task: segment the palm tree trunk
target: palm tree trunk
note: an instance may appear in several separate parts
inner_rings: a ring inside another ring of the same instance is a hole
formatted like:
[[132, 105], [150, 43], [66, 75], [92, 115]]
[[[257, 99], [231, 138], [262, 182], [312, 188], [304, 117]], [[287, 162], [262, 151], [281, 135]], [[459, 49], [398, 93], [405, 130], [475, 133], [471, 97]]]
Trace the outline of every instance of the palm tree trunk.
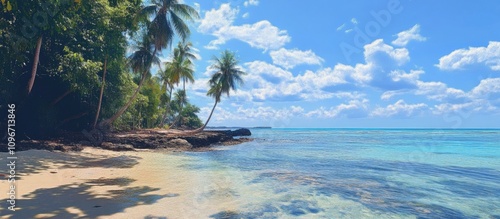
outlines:
[[183, 87], [184, 95], [182, 96], [182, 100], [180, 105], [180, 109], [178, 123], [179, 121], [179, 126], [182, 127], [182, 113], [184, 102], [187, 100], [185, 100], [187, 95], [186, 92], [185, 83], [186, 85], [186, 78], [183, 78]]
[[106, 72], [107, 68], [107, 56], [104, 61], [104, 67], [102, 81], [100, 92], [100, 95], [97, 110], [95, 117], [94, 124], [93, 123], [93, 128], [95, 128], [96, 127], [100, 112], [101, 108], [103, 95], [105, 83]]
[[215, 101], [215, 103], [207, 120], [203, 126], [189, 133], [190, 134], [195, 134], [203, 131], [206, 127], [210, 120], [217, 105], [218, 101]]
[[141, 80], [136, 90], [132, 96], [126, 104], [116, 113], [110, 118], [101, 122], [99, 126], [108, 125], [112, 123], [124, 113], [135, 99], [140, 90], [145, 79], [145, 74], [146, 76], [145, 72], [141, 77]]
[[35, 79], [37, 70], [37, 67], [39, 62], [39, 58], [43, 35], [42, 35], [38, 38], [36, 50], [35, 52], [34, 61], [32, 69], [32, 74], [30, 79], [28, 83], [27, 93], [30, 94], [31, 91], [34, 84]]
[[174, 85], [170, 86], [170, 89], [169, 98], [168, 102], [166, 106], [166, 110], [164, 114], [162, 119], [161, 126], [162, 128], [165, 125], [166, 119], [168, 115], [169, 112], [171, 111], [170, 106], [172, 96], [173, 86]]
[[[104, 127], [111, 124], [124, 113], [135, 99], [141, 88], [144, 81], [146, 77], [146, 75], [150, 68], [152, 63], [149, 63], [149, 65], [143, 73], [141, 77], [141, 79], [136, 90], [132, 96], [126, 104], [116, 113], [110, 118], [105, 120], [100, 123], [99, 124], [100, 127]], [[157, 49], [155, 47], [153, 54], [156, 54]]]
[[59, 102], [65, 97], [71, 93], [74, 90], [70, 89], [63, 94], [50, 103], [50, 106], [53, 106]]

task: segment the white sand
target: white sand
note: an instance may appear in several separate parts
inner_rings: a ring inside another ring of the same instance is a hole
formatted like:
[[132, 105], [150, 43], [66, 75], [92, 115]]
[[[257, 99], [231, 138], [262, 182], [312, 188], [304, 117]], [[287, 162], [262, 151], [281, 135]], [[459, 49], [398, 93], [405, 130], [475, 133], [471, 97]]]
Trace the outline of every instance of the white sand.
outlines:
[[[209, 192], [213, 189], [204, 186], [206, 181], [217, 176], [207, 176], [179, 166], [190, 159], [189, 157], [165, 152], [153, 151], [127, 152], [115, 152], [91, 148], [87, 148], [80, 152], [65, 153], [33, 150], [17, 153], [17, 162], [16, 170], [20, 178], [16, 182], [17, 191], [16, 212], [7, 210], [8, 205], [6, 201], [9, 184], [4, 176], [0, 182], [0, 198], [2, 202], [0, 206], [0, 215], [4, 218], [135, 218], [207, 218], [211, 215], [224, 211], [232, 211], [238, 209], [237, 202], [229, 195], [223, 195], [217, 196], [216, 200], [207, 200], [198, 195]], [[2, 153], [0, 163], [7, 163], [6, 153]], [[7, 172], [7, 167], [2, 165], [1, 173]], [[219, 185], [218, 190], [227, 185]]]

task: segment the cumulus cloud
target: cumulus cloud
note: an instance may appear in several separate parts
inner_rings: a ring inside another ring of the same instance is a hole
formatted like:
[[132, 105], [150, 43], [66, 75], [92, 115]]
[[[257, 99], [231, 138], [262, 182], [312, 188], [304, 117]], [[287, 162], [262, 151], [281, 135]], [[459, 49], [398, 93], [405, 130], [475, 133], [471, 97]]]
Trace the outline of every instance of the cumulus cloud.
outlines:
[[411, 41], [425, 41], [428, 39], [427, 38], [420, 35], [420, 25], [416, 24], [416, 25], [409, 29], [401, 32], [397, 34], [397, 39], [393, 41], [392, 42], [393, 45], [400, 46], [405, 46]]
[[427, 104], [422, 103], [414, 104], [408, 104], [403, 100], [399, 100], [395, 103], [387, 106], [383, 108], [381, 107], [375, 109], [371, 114], [371, 116], [386, 117], [410, 117], [419, 114], [423, 112], [428, 108]]
[[492, 98], [497, 99], [495, 98], [500, 98], [500, 78], [487, 78], [489, 79], [484, 79], [480, 81], [479, 85], [472, 89], [471, 93], [473, 97], [480, 98], [478, 97], [488, 98], [486, 99]]
[[245, 1], [244, 4], [245, 7], [252, 6], [257, 6], [259, 4], [259, 0], [247, 0], [249, 1]]
[[252, 47], [265, 50], [272, 49], [277, 49], [283, 47], [286, 43], [290, 42], [291, 38], [285, 30], [281, 30], [277, 27], [272, 25], [269, 21], [263, 20], [252, 24], [234, 25], [233, 23], [239, 11], [236, 9], [231, 8], [230, 4], [222, 4], [219, 9], [213, 9], [206, 12], [198, 27], [198, 31], [205, 34], [209, 34], [218, 38], [209, 43], [205, 48], [210, 49], [217, 49], [220, 45], [224, 44], [229, 40], [234, 39], [242, 41], [248, 44]]
[[384, 43], [383, 39], [378, 39], [364, 46], [364, 51], [365, 63], [359, 63], [353, 66], [341, 64], [337, 64], [336, 67], [344, 69], [343, 70], [353, 82], [360, 86], [369, 86], [379, 88], [383, 90], [395, 90], [412, 88], [416, 85], [409, 83], [409, 79], [419, 75], [416, 73], [411, 73], [411, 75], [404, 75], [399, 72], [394, 73], [394, 70], [407, 63], [410, 59], [409, 53], [406, 48], [395, 48]]
[[292, 49], [288, 50], [288, 49], [281, 48], [281, 49], [269, 52], [274, 64], [284, 67], [286, 69], [291, 69], [298, 65], [304, 64], [315, 65], [320, 65], [324, 60], [318, 56], [311, 50], [303, 51], [296, 49]]
[[348, 102], [349, 103], [344, 103], [337, 106], [331, 107], [329, 109], [322, 107], [318, 109], [307, 112], [305, 116], [309, 117], [324, 118], [334, 118], [338, 117], [357, 118], [366, 117], [367, 113], [369, 101], [366, 99], [356, 99]]
[[[407, 72], [400, 70], [393, 70], [409, 61], [409, 52], [403, 48], [395, 48], [384, 43], [380, 38], [365, 46], [365, 63], [359, 63], [353, 66], [339, 63], [332, 68], [322, 68], [316, 71], [308, 70], [301, 74], [295, 75], [285, 67], [292, 67], [300, 63], [320, 63], [324, 60], [311, 51], [291, 50], [281, 49], [270, 52], [274, 64], [261, 61], [248, 62], [243, 64], [244, 70], [249, 74], [244, 77], [245, 85], [237, 94], [246, 100], [261, 101], [295, 101], [306, 100], [311, 101], [338, 97], [335, 93], [347, 91], [351, 92], [359, 90], [363, 87], [375, 87], [384, 90], [391, 90], [412, 89], [416, 87], [416, 81], [424, 71], [414, 70]], [[199, 86], [207, 85], [195, 85], [200, 92]], [[305, 59], [299, 60], [299, 56]], [[306, 56], [312, 57], [309, 60]]]
[[441, 82], [429, 82], [417, 81], [417, 89], [415, 92], [416, 95], [421, 95], [426, 96], [429, 100], [444, 101], [450, 102], [463, 101], [467, 98], [467, 94], [463, 91], [458, 89], [448, 87], [445, 83]]
[[263, 61], [254, 61], [252, 62], [248, 62], [244, 64], [244, 65], [252, 75], [258, 75], [264, 78], [266, 81], [277, 84], [284, 81], [288, 80], [293, 77], [292, 73], [276, 66]]
[[209, 11], [205, 12], [205, 15], [201, 21], [199, 27], [198, 25], [198, 30], [203, 33], [210, 33], [215, 32], [221, 29], [221, 28], [230, 26], [233, 22], [237, 15], [239, 11], [236, 9], [231, 8], [230, 4], [222, 4], [219, 9], [212, 9]]
[[400, 66], [406, 63], [410, 60], [409, 51], [405, 48], [400, 48], [396, 49], [393, 47], [384, 43], [383, 39], [377, 39], [371, 43], [364, 46], [365, 51], [364, 52], [365, 60], [368, 62], [377, 62], [381, 64], [387, 64], [379, 62], [382, 61], [387, 57], [396, 62], [396, 64]]
[[[260, 122], [264, 121], [289, 120], [290, 118], [303, 116], [305, 111], [301, 106], [293, 106], [281, 108], [275, 108], [267, 106], [249, 107], [247, 108], [240, 106], [235, 109], [230, 110], [224, 107], [219, 106], [215, 109], [216, 113], [214, 113], [211, 121], [208, 125], [220, 124], [224, 124], [224, 121], [243, 121], [247, 122], [252, 121], [256, 121]], [[209, 106], [200, 108], [199, 118], [206, 119], [210, 113], [212, 107]]]
[[455, 70], [462, 69], [468, 65], [477, 64], [483, 64], [487, 66], [492, 70], [496, 71], [500, 71], [500, 42], [496, 41], [490, 41], [487, 47], [470, 47], [467, 49], [459, 49], [454, 51], [449, 54], [444, 56], [439, 59], [439, 64], [436, 65], [439, 69], [444, 70]]

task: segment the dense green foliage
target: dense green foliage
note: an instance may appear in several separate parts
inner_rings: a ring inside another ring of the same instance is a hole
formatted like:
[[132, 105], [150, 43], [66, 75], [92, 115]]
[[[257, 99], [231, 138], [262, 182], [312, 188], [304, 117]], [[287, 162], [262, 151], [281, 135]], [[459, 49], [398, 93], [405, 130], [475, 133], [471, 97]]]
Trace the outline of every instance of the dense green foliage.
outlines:
[[[160, 75], [153, 78], [149, 72], [151, 65], [137, 68], [131, 62], [127, 49], [132, 47], [131, 43], [139, 45], [146, 39], [151, 41], [152, 48], [164, 50], [175, 34], [169, 33], [161, 35], [158, 26], [153, 27], [154, 21], [149, 21], [147, 16], [137, 16], [147, 7], [137, 0], [97, 0], [89, 1], [55, 0], [48, 1], [36, 0], [10, 0], [1, 5], [0, 29], [0, 111], [5, 115], [7, 104], [16, 104], [16, 125], [18, 138], [36, 138], [49, 137], [59, 133], [63, 130], [79, 131], [92, 129], [99, 103], [101, 85], [104, 85], [101, 110], [98, 120], [102, 121], [111, 117], [130, 100], [140, 81], [145, 79], [137, 96], [130, 106], [113, 124], [116, 129], [148, 128], [162, 126], [173, 119], [173, 115], [182, 114], [183, 119], [182, 123], [190, 127], [200, 127], [201, 123], [195, 114], [200, 110], [186, 102], [185, 110], [172, 108], [170, 101], [174, 83], [166, 83]], [[180, 33], [183, 39], [189, 34], [189, 30]], [[2, 116], [0, 121], [4, 125], [8, 116]], [[103, 82], [103, 71], [106, 70], [105, 84]], [[34, 85], [29, 89], [31, 79]], [[158, 36], [152, 36], [148, 33], [159, 34]], [[38, 56], [39, 62], [34, 63]], [[2, 125], [2, 131], [7, 126]], [[39, 51], [37, 45], [40, 41]], [[171, 0], [166, 2], [178, 2]]]

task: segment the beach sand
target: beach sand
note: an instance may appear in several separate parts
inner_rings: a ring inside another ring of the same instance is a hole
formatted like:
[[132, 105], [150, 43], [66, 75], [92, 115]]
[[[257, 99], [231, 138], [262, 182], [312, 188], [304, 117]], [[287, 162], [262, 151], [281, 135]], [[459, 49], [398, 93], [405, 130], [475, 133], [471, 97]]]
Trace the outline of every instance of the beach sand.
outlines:
[[[157, 218], [206, 218], [218, 213], [238, 209], [237, 202], [230, 196], [221, 195], [209, 202], [199, 195], [208, 189], [203, 187], [206, 181], [215, 176], [200, 175], [195, 171], [181, 166], [190, 158], [178, 153], [149, 150], [118, 152], [92, 148], [86, 148], [82, 151], [65, 153], [34, 150], [17, 152], [16, 170], [18, 177], [16, 181], [16, 211], [8, 211], [7, 194], [9, 184], [4, 174], [0, 182], [0, 199], [2, 203], [0, 207], [1, 218]], [[7, 154], [2, 152], [0, 163], [8, 163]], [[3, 165], [5, 169], [0, 169], [2, 173], [7, 173], [7, 167]]]

